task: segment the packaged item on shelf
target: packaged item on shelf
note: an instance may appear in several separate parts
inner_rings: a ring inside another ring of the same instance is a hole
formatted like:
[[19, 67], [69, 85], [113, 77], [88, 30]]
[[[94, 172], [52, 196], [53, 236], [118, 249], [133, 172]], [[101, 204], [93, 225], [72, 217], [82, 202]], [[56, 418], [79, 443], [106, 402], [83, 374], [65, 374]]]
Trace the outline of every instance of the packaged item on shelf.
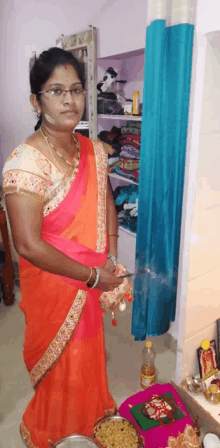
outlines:
[[134, 91], [133, 94], [133, 115], [139, 115], [140, 98], [140, 92], [138, 91]]
[[133, 103], [132, 101], [126, 100], [126, 102], [123, 106], [124, 114], [127, 115], [132, 115]]
[[111, 85], [117, 76], [118, 74], [117, 70], [112, 68], [113, 67], [109, 67], [106, 71], [103, 77], [99, 83], [97, 85], [97, 89], [101, 92], [105, 92]]
[[116, 99], [110, 99], [98, 96], [97, 101], [97, 110], [98, 114], [102, 114], [119, 115], [123, 115], [124, 113], [123, 107], [121, 105], [118, 101], [116, 97]]

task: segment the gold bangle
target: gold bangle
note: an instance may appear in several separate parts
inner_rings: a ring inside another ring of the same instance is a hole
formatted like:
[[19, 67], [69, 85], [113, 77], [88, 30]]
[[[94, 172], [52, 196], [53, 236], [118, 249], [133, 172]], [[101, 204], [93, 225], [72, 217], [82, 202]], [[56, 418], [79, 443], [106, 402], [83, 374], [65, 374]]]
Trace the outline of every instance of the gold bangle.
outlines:
[[90, 274], [88, 280], [83, 283], [86, 283], [87, 284], [91, 278], [92, 276], [93, 270], [94, 269], [90, 267], [90, 271], [91, 269]]

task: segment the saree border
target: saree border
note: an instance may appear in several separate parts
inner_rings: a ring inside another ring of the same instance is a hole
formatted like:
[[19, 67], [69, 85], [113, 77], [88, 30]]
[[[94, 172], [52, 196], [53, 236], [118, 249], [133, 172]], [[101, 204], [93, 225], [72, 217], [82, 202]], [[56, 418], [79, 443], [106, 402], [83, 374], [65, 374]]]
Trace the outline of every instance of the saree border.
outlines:
[[97, 214], [97, 230], [96, 253], [105, 253], [106, 243], [107, 224], [106, 219], [106, 204], [107, 182], [107, 173], [108, 157], [105, 151], [101, 142], [96, 141], [92, 141], [95, 155], [97, 174], [98, 195]]
[[64, 322], [58, 331], [56, 335], [46, 350], [42, 357], [30, 372], [29, 372], [31, 380], [32, 386], [36, 389], [44, 378], [49, 372], [58, 360], [60, 356], [64, 350], [72, 335], [72, 334], [76, 327], [85, 304], [87, 297], [87, 292], [80, 289], [77, 293], [73, 303], [66, 317]]
[[38, 446], [34, 445], [31, 439], [31, 434], [29, 430], [27, 428], [24, 423], [24, 419], [22, 418], [20, 425], [20, 431], [21, 437], [25, 445], [29, 448], [39, 448]]

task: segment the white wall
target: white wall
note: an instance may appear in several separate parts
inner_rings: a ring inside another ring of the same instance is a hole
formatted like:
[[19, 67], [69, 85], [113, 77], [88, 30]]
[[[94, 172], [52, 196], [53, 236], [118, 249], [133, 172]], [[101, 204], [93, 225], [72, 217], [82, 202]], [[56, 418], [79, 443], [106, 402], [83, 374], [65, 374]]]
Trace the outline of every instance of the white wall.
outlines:
[[193, 63], [188, 140], [187, 149], [185, 186], [184, 193], [180, 258], [180, 270], [178, 288], [178, 297], [176, 325], [178, 336], [177, 369], [177, 379], [181, 379], [188, 375], [198, 371], [198, 365], [196, 351], [202, 340], [216, 338], [216, 325], [215, 320], [218, 316], [220, 290], [218, 285], [219, 267], [218, 229], [215, 222], [219, 220], [218, 212], [220, 203], [220, 185], [217, 167], [220, 161], [219, 154], [220, 120], [219, 96], [220, 84], [220, 38], [216, 39], [217, 51], [208, 43], [206, 34], [220, 29], [220, 4], [218, 0], [198, 0]]
[[143, 48], [145, 44], [145, 40], [147, 0], [139, 0], [135, 3], [131, 0], [82, 0], [78, 2], [53, 0], [48, 2], [17, 0], [2, 0], [1, 5], [0, 30], [1, 51], [0, 55], [1, 61], [1, 75], [0, 96], [1, 100], [0, 117], [0, 128], [1, 144], [0, 165], [1, 171], [4, 162], [13, 149], [29, 135], [33, 132], [36, 119], [29, 102], [29, 88], [28, 69], [29, 59], [33, 50], [40, 52], [54, 45], [58, 36], [62, 34], [67, 35], [81, 31], [92, 25], [98, 28], [98, 57], [102, 57]]

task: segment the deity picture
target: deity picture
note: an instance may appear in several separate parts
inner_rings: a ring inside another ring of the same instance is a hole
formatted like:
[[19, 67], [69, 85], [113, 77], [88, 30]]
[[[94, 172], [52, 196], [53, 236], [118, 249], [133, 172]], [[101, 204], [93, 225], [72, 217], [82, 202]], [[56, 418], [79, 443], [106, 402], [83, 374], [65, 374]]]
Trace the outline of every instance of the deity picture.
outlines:
[[215, 340], [210, 341], [210, 342], [209, 348], [206, 349], [206, 350], [201, 347], [199, 347], [197, 351], [198, 353], [199, 366], [200, 370], [200, 375], [203, 381], [204, 380], [208, 378], [218, 372], [218, 367], [217, 354]]
[[218, 319], [217, 322], [217, 343], [218, 359], [218, 364], [220, 367], [220, 319]]

